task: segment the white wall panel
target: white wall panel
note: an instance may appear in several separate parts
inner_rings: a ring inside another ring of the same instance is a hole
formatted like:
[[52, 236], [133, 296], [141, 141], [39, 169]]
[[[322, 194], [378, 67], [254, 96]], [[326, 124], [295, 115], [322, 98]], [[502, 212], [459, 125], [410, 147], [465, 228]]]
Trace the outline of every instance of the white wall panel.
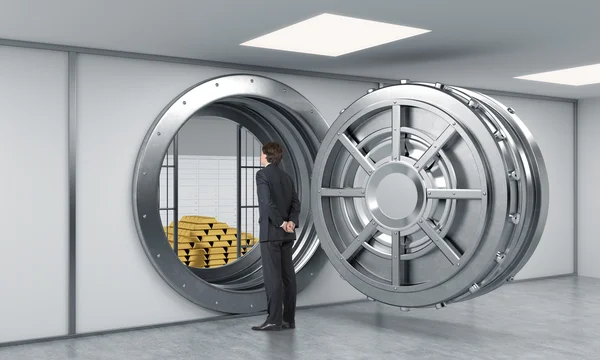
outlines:
[[597, 258], [600, 253], [600, 242], [598, 238], [598, 219], [600, 199], [600, 162], [599, 158], [600, 150], [600, 98], [582, 100], [579, 102], [578, 117], [578, 222], [578, 275], [600, 278], [600, 263]]
[[166, 284], [150, 264], [140, 243], [134, 224], [132, 210], [132, 178], [136, 157], [142, 141], [151, 124], [166, 105], [183, 90], [204, 79], [226, 73], [226, 70], [155, 62], [83, 55], [78, 57], [78, 151], [77, 168], [78, 272], [77, 276], [78, 328], [79, 332], [87, 332], [173, 322], [208, 317], [216, 314], [196, 306], [179, 295]]
[[0, 124], [4, 134], [0, 143], [0, 153], [2, 157], [2, 175], [0, 179], [0, 217], [3, 222], [0, 247], [0, 343], [36, 338], [65, 335], [67, 331], [68, 299], [68, 188], [67, 97], [67, 53], [62, 53], [0, 46]]
[[547, 223], [543, 235], [535, 252], [529, 261], [517, 275], [514, 279], [522, 279], [574, 273], [574, 221], [573, 217], [574, 191], [573, 175], [574, 169], [574, 103], [530, 99], [500, 96], [492, 96], [497, 100], [514, 109], [517, 115], [526, 125], [539, 145], [546, 164], [549, 180], [549, 207]]

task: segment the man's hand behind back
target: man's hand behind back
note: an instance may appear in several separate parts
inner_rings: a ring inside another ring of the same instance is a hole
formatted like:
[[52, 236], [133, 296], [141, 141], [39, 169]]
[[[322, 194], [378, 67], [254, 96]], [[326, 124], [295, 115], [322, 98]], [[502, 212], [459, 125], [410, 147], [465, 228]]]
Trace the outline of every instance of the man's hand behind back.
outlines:
[[289, 233], [293, 233], [295, 229], [295, 225], [294, 222], [290, 221], [286, 222], [286, 223], [284, 227], [284, 230]]
[[283, 225], [281, 225], [281, 227], [284, 231], [289, 233], [293, 233], [296, 228], [296, 223], [295, 225], [293, 221], [284, 221]]

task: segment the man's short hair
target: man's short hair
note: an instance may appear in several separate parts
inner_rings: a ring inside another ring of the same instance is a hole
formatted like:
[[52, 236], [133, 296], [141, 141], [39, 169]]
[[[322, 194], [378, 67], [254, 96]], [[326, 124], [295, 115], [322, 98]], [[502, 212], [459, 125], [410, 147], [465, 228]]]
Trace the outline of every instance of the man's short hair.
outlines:
[[284, 151], [283, 147], [279, 143], [275, 142], [266, 142], [262, 147], [262, 151], [266, 156], [268, 162], [275, 165], [279, 164], [283, 157]]

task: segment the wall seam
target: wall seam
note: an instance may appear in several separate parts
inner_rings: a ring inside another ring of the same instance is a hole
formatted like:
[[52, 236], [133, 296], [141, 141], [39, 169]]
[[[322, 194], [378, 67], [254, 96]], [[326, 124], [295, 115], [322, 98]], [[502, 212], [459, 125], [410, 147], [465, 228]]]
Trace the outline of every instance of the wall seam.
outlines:
[[579, 249], [578, 228], [578, 198], [579, 194], [578, 185], [578, 161], [579, 157], [578, 134], [578, 119], [579, 113], [578, 109], [579, 105], [579, 101], [574, 102], [573, 119], [574, 123], [573, 138], [574, 143], [573, 168], [573, 209], [573, 241], [574, 253], [573, 257], [574, 261], [574, 272], [577, 276], [579, 273], [579, 258], [578, 253]]
[[76, 65], [77, 53], [73, 52], [68, 52], [68, 132], [67, 136], [68, 140], [68, 176], [69, 226], [68, 234], [69, 239], [68, 254], [69, 263], [68, 280], [68, 335], [76, 334], [76, 263], [76, 169], [77, 122], [77, 72]]

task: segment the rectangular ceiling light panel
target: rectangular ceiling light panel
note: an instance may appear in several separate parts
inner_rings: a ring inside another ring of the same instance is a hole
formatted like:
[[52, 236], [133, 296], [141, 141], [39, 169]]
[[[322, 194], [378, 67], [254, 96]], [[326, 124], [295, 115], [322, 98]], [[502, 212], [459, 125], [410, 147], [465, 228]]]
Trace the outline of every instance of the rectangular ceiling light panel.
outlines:
[[399, 40], [430, 32], [430, 30], [409, 27], [329, 14], [325, 13], [246, 42], [240, 45], [247, 46], [319, 55], [335, 57]]
[[518, 79], [530, 80], [535, 81], [566, 85], [579, 86], [600, 83], [600, 64], [594, 64], [596, 65], [591, 65], [572, 68], [535, 74], [516, 77]]

